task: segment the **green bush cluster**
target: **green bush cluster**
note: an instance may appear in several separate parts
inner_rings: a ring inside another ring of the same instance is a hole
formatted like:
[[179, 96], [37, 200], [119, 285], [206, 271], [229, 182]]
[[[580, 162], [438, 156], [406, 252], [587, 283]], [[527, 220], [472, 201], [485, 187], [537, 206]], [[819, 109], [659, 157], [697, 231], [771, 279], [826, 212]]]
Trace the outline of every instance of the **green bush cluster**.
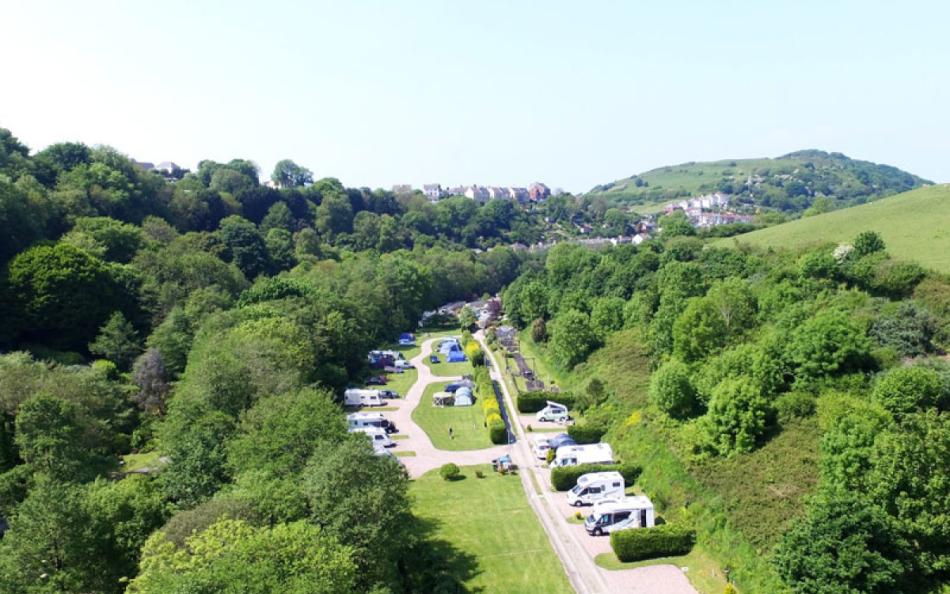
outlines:
[[493, 384], [486, 369], [482, 368], [476, 368], [474, 379], [476, 383], [476, 390], [482, 411], [485, 417], [485, 424], [488, 429], [490, 440], [495, 444], [504, 444], [508, 442], [507, 427], [501, 415], [500, 407], [495, 393]]
[[440, 467], [439, 473], [442, 479], [448, 481], [454, 480], [458, 479], [461, 474], [460, 468], [456, 464], [452, 463], [446, 463]]
[[585, 474], [595, 472], [618, 471], [623, 477], [627, 486], [632, 485], [642, 472], [642, 467], [633, 464], [626, 463], [622, 464], [583, 464], [575, 466], [553, 468], [551, 475], [551, 483], [557, 491], [567, 491], [575, 486], [579, 477]]
[[597, 422], [586, 422], [573, 425], [568, 428], [568, 434], [579, 444], [589, 444], [598, 443], [607, 430], [607, 428], [604, 424]]
[[538, 391], [520, 393], [516, 399], [516, 405], [520, 413], [533, 413], [541, 410], [546, 406], [548, 399], [564, 405], [569, 409], [574, 408], [575, 402], [575, 398], [573, 394], [567, 393], [554, 393]]
[[622, 530], [611, 533], [610, 538], [611, 546], [618, 559], [622, 562], [629, 562], [660, 557], [680, 555], [688, 553], [692, 548], [696, 539], [696, 533], [694, 529], [675, 524], [665, 524], [657, 527]]

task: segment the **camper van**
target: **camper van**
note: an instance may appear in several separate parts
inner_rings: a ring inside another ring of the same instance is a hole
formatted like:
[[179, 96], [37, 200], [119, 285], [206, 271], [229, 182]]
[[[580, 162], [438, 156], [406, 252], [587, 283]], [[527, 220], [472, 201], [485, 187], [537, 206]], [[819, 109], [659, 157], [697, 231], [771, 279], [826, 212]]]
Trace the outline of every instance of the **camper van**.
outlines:
[[534, 441], [533, 451], [536, 457], [540, 460], [547, 460], [547, 453], [550, 449], [549, 439], [541, 437], [536, 437]]
[[567, 492], [568, 503], [574, 506], [593, 505], [599, 501], [611, 499], [624, 499], [625, 481], [619, 472], [612, 472], [602, 472], [586, 473], [578, 478], [576, 486]]
[[369, 428], [380, 428], [389, 434], [397, 433], [397, 427], [381, 413], [362, 412], [352, 413], [347, 415], [348, 429]]
[[603, 443], [595, 444], [562, 446], [557, 449], [555, 460], [552, 463], [552, 467], [556, 467], [575, 466], [581, 464], [608, 464], [613, 462], [613, 456], [612, 449], [609, 444]]
[[584, 525], [588, 534], [596, 536], [607, 534], [621, 527], [625, 528], [654, 527], [654, 509], [651, 500], [644, 496], [635, 496], [617, 500], [602, 501], [594, 505], [594, 509], [585, 521]]
[[396, 444], [389, 436], [383, 428], [377, 427], [358, 427], [347, 430], [351, 433], [362, 433], [368, 436], [372, 443], [374, 448], [385, 448], [394, 447]]
[[541, 410], [537, 412], [536, 417], [539, 422], [545, 422], [545, 421], [562, 423], [567, 421], [568, 417], [568, 410], [566, 406], [552, 401], [547, 401], [547, 405]]
[[384, 406], [379, 390], [350, 388], [344, 392], [344, 406]]

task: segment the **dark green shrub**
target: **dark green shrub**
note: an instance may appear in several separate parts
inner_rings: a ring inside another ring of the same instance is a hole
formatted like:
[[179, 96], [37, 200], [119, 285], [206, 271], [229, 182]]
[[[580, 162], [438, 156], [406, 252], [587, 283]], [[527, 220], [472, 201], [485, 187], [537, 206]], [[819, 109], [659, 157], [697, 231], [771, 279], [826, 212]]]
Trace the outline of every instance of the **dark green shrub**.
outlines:
[[493, 444], [504, 444], [508, 443], [508, 437], [506, 425], [502, 419], [493, 419], [489, 426], [490, 441], [491, 440]]
[[696, 536], [695, 530], [676, 524], [665, 524], [657, 527], [622, 530], [611, 533], [610, 538], [611, 547], [618, 558], [621, 562], [629, 562], [660, 557], [682, 555], [688, 553], [694, 545]]
[[536, 392], [525, 392], [518, 395], [516, 399], [516, 405], [520, 413], [533, 413], [542, 410], [546, 405], [548, 400], [552, 400], [566, 406], [570, 409], [574, 408], [575, 402], [574, 394], [566, 393]]
[[441, 466], [439, 473], [442, 478], [447, 481], [457, 480], [461, 475], [460, 468], [456, 464], [452, 463], [448, 463]]
[[591, 444], [599, 442], [601, 438], [606, 432], [606, 426], [600, 423], [589, 422], [573, 425], [568, 428], [568, 434], [579, 444]]
[[594, 472], [617, 471], [622, 475], [627, 486], [632, 485], [640, 475], [642, 468], [632, 464], [584, 464], [576, 466], [553, 468], [551, 475], [551, 480], [552, 484], [557, 491], [567, 491], [575, 486], [579, 477], [584, 474]]
[[816, 397], [812, 394], [805, 392], [789, 392], [778, 397], [775, 401], [775, 406], [778, 418], [782, 422], [786, 422], [798, 418], [807, 418], [814, 414], [816, 409]]

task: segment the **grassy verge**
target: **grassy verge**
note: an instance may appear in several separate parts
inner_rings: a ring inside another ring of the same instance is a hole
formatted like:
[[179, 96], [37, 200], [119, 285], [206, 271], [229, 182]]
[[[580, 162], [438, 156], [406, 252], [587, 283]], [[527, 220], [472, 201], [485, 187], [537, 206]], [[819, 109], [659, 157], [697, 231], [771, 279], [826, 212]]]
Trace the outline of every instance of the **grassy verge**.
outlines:
[[[410, 487], [415, 513], [421, 518], [435, 525], [434, 536], [473, 556], [475, 567], [465, 576], [460, 576], [469, 592], [506, 593], [543, 592], [547, 594], [569, 594], [573, 591], [547, 538], [526, 500], [518, 477], [497, 475], [486, 465], [463, 468], [464, 480], [443, 481], [435, 470], [412, 482]], [[486, 477], [478, 480], [473, 472], [478, 468]]]
[[[471, 407], [437, 407], [432, 405], [432, 395], [444, 388], [445, 383], [433, 383], [427, 387], [418, 406], [412, 411], [412, 418], [427, 434], [436, 448], [444, 450], [468, 450], [488, 448], [493, 446], [490, 440], [488, 431], [484, 426], [484, 418], [478, 401]], [[453, 433], [452, 438], [449, 437], [448, 430], [451, 426]]]
[[599, 566], [609, 570], [622, 570], [657, 565], [668, 564], [683, 568], [691, 584], [702, 594], [720, 594], [724, 591], [727, 582], [724, 575], [715, 562], [701, 551], [695, 550], [687, 555], [671, 557], [665, 557], [643, 561], [624, 563], [619, 561], [614, 553], [602, 553], [595, 558], [595, 563]]
[[392, 453], [397, 457], [414, 457], [417, 455], [415, 451], [407, 450], [397, 450]]

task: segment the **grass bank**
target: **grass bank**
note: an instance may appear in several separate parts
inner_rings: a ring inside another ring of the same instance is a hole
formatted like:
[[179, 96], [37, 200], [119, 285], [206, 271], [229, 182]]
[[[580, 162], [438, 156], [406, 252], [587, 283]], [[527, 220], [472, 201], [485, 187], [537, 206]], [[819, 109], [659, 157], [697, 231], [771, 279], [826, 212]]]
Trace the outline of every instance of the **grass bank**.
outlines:
[[[435, 470], [412, 482], [410, 489], [414, 511], [420, 518], [433, 524], [435, 537], [446, 541], [475, 558], [475, 569], [467, 576], [461, 576], [468, 591], [473, 592], [521, 594], [527, 592], [543, 592], [547, 594], [568, 594], [574, 592], [544, 532], [525, 498], [520, 479], [514, 475], [502, 476], [492, 472], [488, 465], [462, 468], [464, 479], [456, 481], [444, 481]], [[485, 478], [476, 478], [474, 470], [480, 470]]]
[[[445, 407], [432, 406], [432, 395], [444, 388], [445, 383], [435, 383], [427, 386], [420, 402], [412, 412], [412, 419], [425, 431], [436, 448], [444, 450], [472, 450], [492, 447], [488, 431], [484, 424], [484, 416], [477, 400], [474, 406], [464, 407], [445, 406]], [[450, 438], [448, 428], [452, 427], [452, 437]]]

